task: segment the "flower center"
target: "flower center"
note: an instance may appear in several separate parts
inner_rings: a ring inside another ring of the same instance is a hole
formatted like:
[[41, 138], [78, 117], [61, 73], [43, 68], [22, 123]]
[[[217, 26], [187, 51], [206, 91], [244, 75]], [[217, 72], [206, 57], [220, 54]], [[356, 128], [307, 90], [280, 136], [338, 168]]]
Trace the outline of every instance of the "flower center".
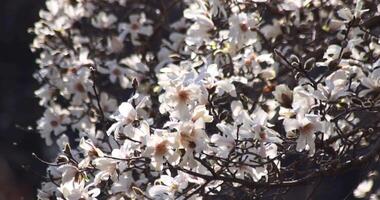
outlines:
[[260, 131], [259, 136], [261, 140], [266, 140], [267, 138], [267, 137], [265, 132], [261, 132]]
[[314, 125], [311, 123], [308, 124], [304, 126], [299, 129], [301, 134], [310, 134], [313, 129], [314, 129]]
[[83, 93], [85, 92], [85, 88], [84, 87], [81, 83], [77, 82], [79, 83], [75, 84], [75, 88], [78, 92]]
[[288, 108], [291, 108], [292, 102], [293, 101], [292, 97], [287, 95], [283, 93], [281, 95], [281, 99], [284, 106]]
[[132, 23], [131, 26], [132, 30], [138, 30], [140, 26], [138, 26], [140, 25], [136, 23]]
[[178, 97], [180, 101], [184, 103], [188, 101], [190, 98], [190, 93], [188, 91], [184, 90], [180, 90], [178, 93]]
[[118, 69], [114, 69], [112, 72], [112, 74], [116, 76], [120, 76], [121, 75], [121, 71]]
[[240, 23], [240, 28], [243, 32], [247, 32], [249, 28], [247, 24], [245, 23]]
[[54, 120], [50, 122], [50, 125], [53, 127], [57, 127], [58, 126], [58, 122], [55, 120]]
[[167, 141], [165, 141], [167, 140], [163, 141], [156, 145], [155, 150], [155, 155], [161, 156], [166, 154], [167, 150]]
[[75, 67], [72, 67], [68, 68], [68, 73], [72, 74], [76, 74], [77, 73], [77, 69]]

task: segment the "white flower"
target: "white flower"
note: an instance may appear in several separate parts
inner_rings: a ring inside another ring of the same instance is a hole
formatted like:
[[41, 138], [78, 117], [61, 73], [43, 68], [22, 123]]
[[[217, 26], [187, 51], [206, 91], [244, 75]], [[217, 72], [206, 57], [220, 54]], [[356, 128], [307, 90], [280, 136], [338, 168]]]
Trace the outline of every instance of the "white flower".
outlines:
[[310, 91], [313, 89], [309, 88], [305, 88], [301, 86], [296, 86], [293, 90], [293, 97], [292, 110], [293, 112], [301, 115], [304, 114], [308, 113], [311, 108], [315, 105], [315, 99]]
[[216, 93], [220, 96], [224, 94], [226, 92], [232, 96], [232, 97], [236, 97], [237, 96], [236, 91], [236, 89], [231, 79], [223, 79], [225, 80], [220, 80], [215, 83], [216, 87]]
[[368, 11], [369, 11], [369, 9], [365, 9], [365, 10], [362, 9], [363, 5], [363, 1], [361, 0], [357, 0], [354, 12], [353, 14], [349, 8], [343, 8], [337, 11], [338, 16], [345, 20], [343, 21], [346, 23], [347, 23], [355, 18], [358, 19], [360, 18], [362, 14]]
[[39, 105], [44, 106], [46, 106], [49, 101], [53, 98], [53, 94], [57, 90], [48, 84], [45, 84], [39, 89], [34, 92], [35, 95], [39, 98], [40, 98]]
[[163, 97], [160, 101], [162, 102], [161, 106], [165, 106], [166, 105], [173, 109], [174, 113], [173, 112], [173, 116], [179, 117], [182, 120], [189, 120], [191, 116], [190, 113], [190, 109], [189, 111], [188, 105], [194, 103], [195, 100], [199, 99], [199, 97], [201, 93], [199, 85], [191, 84], [187, 86], [181, 85], [166, 88], [166, 91]]
[[101, 73], [105, 74], [109, 74], [110, 81], [113, 83], [115, 83], [118, 78], [119, 82], [119, 83], [122, 88], [127, 88], [129, 85], [129, 80], [127, 76], [127, 69], [121, 67], [117, 64], [116, 60], [112, 60], [105, 63], [105, 66], [106, 64], [107, 68], [98, 67], [97, 70]]
[[213, 120], [213, 116], [210, 115], [208, 110], [207, 110], [205, 105], [199, 105], [194, 108], [193, 113], [191, 119], [191, 121], [195, 122], [196, 121], [199, 119], [206, 123], [211, 123]]
[[[233, 172], [234, 172], [235, 176], [240, 179], [244, 179], [246, 175], [250, 175], [248, 176], [252, 177], [253, 181], [259, 181], [262, 177], [267, 178], [267, 174], [268, 172], [264, 166], [253, 167], [248, 165], [250, 164], [254, 165], [255, 164], [254, 162], [250, 162], [250, 160], [254, 161], [258, 159], [257, 157], [251, 154], [247, 154], [245, 155], [244, 155], [242, 160], [244, 160], [247, 162], [243, 162], [239, 163], [237, 167], [233, 167], [229, 169]], [[257, 153], [259, 152], [255, 152], [253, 153]]]
[[260, 30], [265, 37], [265, 38], [270, 39], [275, 38], [281, 34], [282, 32], [281, 27], [280, 20], [274, 19], [272, 21], [273, 25], [269, 24], [264, 25]]
[[[148, 66], [143, 62], [142, 61], [142, 56], [138, 54], [134, 54], [122, 59], [118, 62], [126, 67], [126, 74], [130, 80], [136, 79], [137, 81], [141, 82], [141, 80], [146, 79], [146, 72], [150, 71], [149, 70]], [[131, 87], [131, 85], [127, 86], [130, 87]]]
[[47, 145], [51, 145], [53, 143], [51, 137], [51, 133], [53, 132], [55, 136], [63, 132], [67, 129], [66, 125], [70, 123], [69, 113], [67, 110], [63, 109], [58, 105], [53, 104], [53, 105], [48, 108], [45, 112], [43, 117], [37, 122], [37, 129], [38, 129], [40, 133], [42, 138], [44, 138]]
[[125, 23], [121, 23], [119, 26], [119, 30], [120, 32], [124, 32], [130, 34], [132, 43], [135, 45], [141, 45], [141, 43], [139, 40], [139, 35], [149, 36], [153, 34], [153, 28], [151, 25], [152, 21], [146, 18], [145, 13], [139, 13], [141, 14], [137, 14], [131, 15], [129, 17], [129, 24]]
[[354, 196], [357, 198], [365, 198], [368, 193], [369, 192], [370, 192], [374, 184], [374, 180], [372, 179], [368, 179], [363, 181], [356, 187], [356, 188], [353, 192]]
[[117, 20], [116, 16], [112, 14], [108, 14], [104, 12], [100, 12], [96, 17], [92, 19], [92, 22], [93, 26], [94, 26], [101, 29], [106, 29], [111, 27]]
[[88, 156], [93, 157], [91, 156], [99, 157], [103, 157], [104, 155], [104, 154], [99, 148], [95, 147], [95, 146], [92, 141], [88, 139], [86, 140], [83, 138], [81, 138], [79, 146], [85, 151], [85, 155]]
[[196, 46], [197, 48], [204, 44], [206, 42], [210, 42], [210, 31], [214, 29], [214, 24], [210, 16], [210, 14], [205, 2], [201, 1], [198, 1], [190, 5], [189, 8], [185, 9], [183, 13], [185, 18], [193, 20], [194, 22], [188, 29], [186, 35], [185, 41], [187, 45], [192, 46]]
[[[110, 116], [110, 113], [112, 113], [116, 111], [117, 107], [117, 101], [114, 99], [108, 96], [108, 94], [104, 92], [103, 91], [100, 95], [100, 105], [102, 109], [102, 110], [106, 116]], [[94, 105], [96, 105], [98, 103], [94, 101]]]
[[180, 148], [184, 148], [188, 151], [194, 151], [199, 153], [207, 148], [208, 137], [204, 131], [205, 125], [204, 121], [202, 119], [198, 119], [198, 120], [194, 122], [190, 121], [186, 122], [181, 122], [174, 128], [176, 128], [178, 132], [177, 136], [177, 140], [180, 144]]
[[69, 181], [76, 179], [74, 178], [80, 179], [78, 178], [83, 178], [82, 174], [80, 173], [80, 169], [77, 167], [70, 164], [66, 164], [59, 166], [57, 170], [59, 171], [57, 172], [61, 172], [61, 179], [62, 183], [71, 182]]
[[90, 52], [88, 48], [86, 48], [80, 47], [79, 54], [79, 56], [73, 55], [71, 56], [75, 59], [73, 64], [76, 66], [94, 65], [94, 61], [89, 58], [89, 54]]
[[177, 164], [179, 160], [180, 156], [175, 150], [176, 147], [175, 134], [157, 130], [156, 129], [155, 133], [147, 138], [147, 146], [145, 151], [142, 155], [150, 157], [152, 161], [151, 163], [153, 167], [157, 170], [162, 170], [165, 159], [172, 165]]
[[111, 116], [111, 118], [115, 119], [117, 122], [112, 125], [107, 131], [108, 136], [109, 135], [110, 135], [113, 131], [115, 135], [117, 135], [121, 127], [125, 125], [129, 125], [136, 120], [137, 120], [137, 113], [135, 109], [130, 103], [124, 102], [119, 106], [117, 113]]
[[284, 1], [281, 5], [281, 6], [284, 10], [291, 11], [297, 11], [301, 8], [305, 6], [311, 2], [313, 0], [284, 0]]
[[73, 179], [71, 181], [63, 183], [59, 188], [59, 190], [63, 195], [64, 198], [68, 200], [77, 200], [81, 199], [92, 200], [96, 200], [96, 198], [100, 193], [100, 189], [96, 188], [89, 190], [90, 187], [94, 186], [90, 184], [86, 186], [85, 185], [85, 181], [83, 180], [78, 182]]
[[297, 130], [299, 131], [299, 137], [298, 135], [296, 150], [299, 151], [306, 149], [309, 151], [309, 155], [313, 155], [315, 151], [315, 133], [322, 130], [322, 125], [320, 121], [319, 116], [311, 114], [308, 114], [304, 115], [297, 115], [297, 119], [284, 119], [284, 120], [283, 124], [288, 137], [292, 137], [292, 131]]
[[237, 127], [224, 123], [220, 123], [218, 124], [217, 125], [218, 129], [222, 132], [222, 135], [217, 134], [213, 134], [210, 139], [210, 142], [215, 144], [215, 149], [214, 151], [218, 157], [227, 158], [229, 153], [235, 148], [236, 144], [235, 139], [236, 139]]
[[315, 64], [318, 66], [328, 66], [329, 63], [335, 60], [339, 59], [340, 53], [342, 51], [342, 47], [338, 45], [334, 44], [333, 44], [329, 46], [328, 47], [325, 53], [324, 54], [323, 58], [325, 61], [323, 62], [319, 62]]
[[333, 102], [337, 100], [341, 97], [349, 95], [351, 93], [348, 91], [348, 84], [347, 86], [348, 81], [348, 77], [345, 71], [343, 70], [338, 70], [327, 77], [325, 81], [325, 86], [321, 85], [323, 84], [318, 84], [318, 89], [314, 91], [314, 95], [319, 99], [323, 101], [331, 101]]
[[253, 13], [246, 13], [242, 12], [242, 13], [232, 15], [229, 19], [230, 31], [230, 38], [231, 42], [239, 47], [241, 47], [245, 45], [249, 45], [253, 43], [257, 40], [257, 36], [256, 32], [255, 32], [250, 29], [256, 28], [256, 27], [258, 23], [257, 16]]
[[121, 34], [118, 36], [112, 36], [107, 38], [107, 49], [109, 52], [117, 54], [117, 53], [121, 53], [124, 48], [125, 47], [123, 41], [126, 36], [125, 34]]
[[54, 183], [50, 182], [44, 182], [42, 183], [41, 184], [41, 189], [38, 189], [37, 194], [37, 198], [41, 200], [49, 200], [58, 192], [59, 192], [57, 187]]
[[95, 176], [94, 181], [95, 184], [98, 184], [103, 181], [107, 181], [108, 179], [115, 180], [116, 180], [118, 175], [117, 168], [118, 161], [114, 159], [110, 158], [106, 158], [102, 157], [103, 158], [98, 158], [94, 159], [92, 163], [95, 167], [95, 168], [99, 170]]
[[93, 93], [92, 86], [92, 81], [89, 80], [90, 72], [88, 69], [83, 68], [78, 71], [76, 75], [69, 76], [67, 80], [68, 84], [68, 94], [72, 94], [72, 105], [76, 105], [78, 106], [80, 105], [84, 102], [89, 102], [88, 92], [89, 93]]
[[150, 132], [150, 128], [148, 122], [145, 120], [139, 120], [137, 109], [143, 106], [145, 101], [145, 98], [134, 108], [131, 103], [127, 102], [123, 102], [119, 107], [117, 112], [110, 117], [117, 121], [106, 131], [109, 136], [112, 132], [117, 139], [121, 139], [125, 136], [129, 137], [129, 138], [139, 142], [145, 143], [145, 138]]
[[148, 180], [143, 173], [141, 173], [136, 181], [134, 177], [132, 171], [128, 171], [119, 175], [118, 180], [113, 183], [111, 189], [112, 192], [115, 193], [122, 193], [130, 198], [134, 199], [137, 198], [136, 194], [133, 190], [132, 188], [135, 187], [140, 187], [142, 184], [147, 182]]
[[380, 68], [376, 68], [372, 73], [370, 73], [368, 77], [363, 77], [361, 80], [361, 84], [367, 88], [368, 89], [363, 89], [359, 94], [360, 97], [366, 96], [368, 93], [372, 92], [376, 92], [380, 91]]
[[150, 196], [155, 199], [175, 199], [175, 194], [178, 192], [182, 192], [188, 185], [188, 176], [185, 174], [181, 172], [176, 176], [171, 178], [170, 174], [168, 175], [161, 175], [161, 177], [155, 181], [156, 183], [155, 185], [151, 187], [148, 191], [149, 195]]

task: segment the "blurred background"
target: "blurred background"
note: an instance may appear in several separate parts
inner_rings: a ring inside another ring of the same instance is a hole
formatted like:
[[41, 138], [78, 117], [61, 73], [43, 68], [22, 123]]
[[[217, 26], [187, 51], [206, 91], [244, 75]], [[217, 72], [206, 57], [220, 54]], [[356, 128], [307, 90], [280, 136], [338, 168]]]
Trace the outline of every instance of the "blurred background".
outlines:
[[31, 156], [34, 151], [37, 155], [41, 155], [44, 145], [43, 141], [35, 134], [22, 129], [31, 126], [35, 126], [36, 121], [42, 114], [42, 110], [38, 105], [38, 101], [34, 97], [33, 91], [38, 87], [37, 82], [33, 79], [32, 74], [36, 68], [35, 60], [36, 56], [30, 52], [29, 47], [33, 37], [27, 31], [38, 18], [38, 12], [44, 5], [44, 0], [1, 0], [0, 3], [0, 108], [0, 200], [27, 199], [35, 199], [36, 190], [39, 186], [45, 166]]

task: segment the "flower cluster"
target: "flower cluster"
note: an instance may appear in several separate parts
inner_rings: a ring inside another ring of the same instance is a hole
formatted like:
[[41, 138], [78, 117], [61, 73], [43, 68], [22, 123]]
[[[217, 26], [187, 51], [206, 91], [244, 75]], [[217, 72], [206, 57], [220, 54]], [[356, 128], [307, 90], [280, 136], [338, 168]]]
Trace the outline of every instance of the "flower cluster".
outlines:
[[[376, 25], [380, 17], [380, 7], [377, 1], [356, 0], [352, 1], [292, 0], [279, 1], [261, 0], [242, 1], [210, 0], [168, 0], [157, 1], [123, 0], [47, 0], [46, 9], [40, 12], [41, 20], [30, 30], [36, 35], [31, 48], [40, 55], [37, 61], [40, 67], [34, 75], [42, 87], [34, 92], [46, 110], [36, 127], [47, 145], [58, 145], [62, 150], [54, 163], [48, 163], [47, 176], [38, 193], [38, 199], [192, 199], [232, 197], [255, 198], [279, 195], [293, 185], [310, 182], [316, 178], [374, 161], [380, 150], [379, 120], [380, 102], [380, 42]], [[278, 192], [266, 192], [276, 187]]]

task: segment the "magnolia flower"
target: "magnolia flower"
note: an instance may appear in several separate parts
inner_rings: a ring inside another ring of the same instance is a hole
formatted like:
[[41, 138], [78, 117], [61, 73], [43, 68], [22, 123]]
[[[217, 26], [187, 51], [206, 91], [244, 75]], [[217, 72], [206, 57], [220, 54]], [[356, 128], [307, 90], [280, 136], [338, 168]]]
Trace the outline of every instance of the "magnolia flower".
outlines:
[[319, 62], [315, 64], [318, 66], [328, 66], [330, 62], [334, 61], [338, 59], [339, 59], [340, 53], [342, 51], [342, 47], [338, 45], [334, 44], [333, 44], [329, 46], [328, 47], [326, 51], [323, 56], [324, 62]]
[[[102, 110], [106, 116], [110, 116], [110, 113], [112, 113], [116, 111], [117, 107], [117, 101], [114, 99], [108, 96], [108, 94], [104, 92], [103, 91], [100, 95], [100, 105], [102, 109]], [[98, 103], [94, 100], [93, 104], [95, 105]]]
[[185, 41], [187, 45], [199, 47], [205, 43], [203, 42], [209, 42], [210, 40], [210, 31], [214, 29], [214, 24], [210, 16], [210, 15], [209, 11], [205, 2], [201, 1], [197, 1], [191, 4], [190, 4], [189, 8], [185, 9], [183, 13], [185, 18], [193, 20], [194, 22], [188, 29], [186, 35]]
[[122, 52], [125, 46], [124, 45], [124, 41], [123, 43], [125, 36], [126, 38], [126, 33], [116, 36], [112, 36], [107, 38], [107, 49], [110, 53], [114, 53], [116, 54]]
[[250, 164], [254, 165], [256, 163], [252, 162], [248, 162], [251, 160], [257, 160], [257, 157], [251, 154], [247, 154], [243, 156], [243, 160], [247, 161], [246, 162], [242, 162], [236, 165], [239, 165], [235, 167], [231, 167], [230, 170], [234, 173], [236, 177], [240, 179], [244, 179], [246, 175], [249, 175], [254, 181], [258, 181], [263, 178], [266, 178], [268, 173], [264, 166], [252, 167], [248, 164]]
[[68, 89], [68, 94], [72, 94], [72, 105], [80, 105], [84, 102], [88, 102], [89, 100], [88, 93], [92, 93], [93, 92], [92, 87], [92, 83], [89, 78], [91, 72], [87, 69], [81, 68], [77, 73], [77, 75], [71, 76], [69, 76], [67, 81], [69, 86]]
[[222, 132], [222, 135], [217, 134], [213, 134], [210, 139], [211, 143], [215, 144], [215, 145], [214, 151], [216, 155], [223, 158], [227, 158], [229, 153], [235, 148], [236, 144], [235, 139], [236, 139], [237, 127], [224, 123], [221, 123], [217, 124], [218, 129]]
[[53, 98], [54, 92], [57, 90], [48, 84], [45, 84], [39, 89], [34, 92], [35, 95], [39, 98], [40, 98], [39, 105], [44, 106], [46, 106], [50, 99], [51, 100]]
[[149, 196], [155, 199], [176, 199], [174, 195], [178, 192], [182, 192], [188, 185], [188, 178], [186, 174], [179, 172], [178, 176], [172, 177], [169, 175], [161, 175], [160, 178], [155, 181], [156, 184], [153, 186], [148, 190]]
[[280, 139], [280, 134], [275, 131], [267, 127], [274, 126], [267, 122], [269, 116], [264, 110], [259, 107], [257, 107], [253, 113], [252, 122], [253, 122], [252, 127], [255, 133], [255, 137], [254, 138], [258, 140], [260, 142], [260, 146], [258, 149], [259, 155], [260, 155], [265, 158], [268, 157], [274, 158], [277, 154], [277, 147], [274, 143], [278, 144], [282, 143], [282, 139]]
[[364, 13], [370, 10], [368, 9], [362, 9], [363, 7], [363, 1], [361, 0], [357, 0], [354, 12], [350, 12], [352, 11], [350, 9], [346, 7], [341, 9], [337, 11], [338, 16], [343, 19], [345, 23], [347, 23], [352, 20], [355, 19], [359, 19], [363, 13]]
[[309, 150], [309, 155], [313, 155], [315, 151], [315, 133], [321, 130], [322, 130], [322, 124], [320, 120], [318, 115], [308, 114], [304, 115], [297, 115], [297, 119], [285, 119], [283, 123], [286, 132], [288, 137], [292, 137], [292, 131], [298, 130], [299, 131], [299, 135], [297, 141], [297, 145], [296, 147], [297, 151], [301, 151], [305, 149]]
[[242, 124], [244, 126], [250, 126], [254, 123], [251, 117], [246, 109], [245, 110], [241, 101], [233, 101], [232, 100], [231, 105], [232, 116], [235, 122], [238, 123]]
[[54, 183], [50, 182], [45, 182], [41, 183], [41, 189], [38, 189], [37, 194], [37, 198], [41, 200], [49, 200], [55, 196], [55, 194], [59, 192], [57, 187]]
[[[194, 84], [191, 84], [187, 86], [182, 85], [178, 85], [174, 87], [170, 87], [166, 88], [164, 99], [161, 100], [163, 104], [162, 107], [166, 104], [172, 108], [174, 108], [175, 113], [174, 111], [173, 115], [181, 119], [182, 120], [187, 120], [191, 118], [189, 107], [188, 109], [188, 104], [192, 103], [199, 98], [201, 92], [199, 86], [198, 86]], [[163, 102], [164, 100], [165, 98], [165, 102]]]
[[318, 89], [314, 91], [314, 95], [319, 99], [323, 101], [332, 101], [332, 102], [336, 101], [341, 97], [346, 96], [351, 93], [348, 91], [348, 84], [347, 86], [348, 81], [348, 77], [345, 72], [344, 70], [338, 70], [332, 74], [327, 77], [325, 81], [325, 86], [321, 85], [323, 84], [318, 84]]
[[176, 126], [177, 132], [178, 130], [177, 136], [177, 140], [180, 144], [180, 148], [182, 148], [188, 151], [194, 151], [199, 153], [207, 148], [208, 137], [204, 131], [205, 125], [204, 121], [202, 119], [198, 119], [198, 120], [194, 122], [190, 121], [186, 122], [179, 122]]
[[148, 182], [148, 180], [143, 173], [140, 173], [138, 179], [133, 178], [137, 176], [133, 174], [132, 171], [128, 171], [119, 175], [118, 180], [113, 183], [111, 189], [111, 190], [114, 194], [119, 193], [121, 193], [126, 196], [133, 199], [138, 197], [137, 196], [136, 194], [133, 190], [133, 187], [139, 187], [143, 184], [147, 182]]
[[244, 55], [238, 54], [232, 59], [239, 61], [237, 66], [235, 70], [235, 73], [239, 73], [240, 70], [244, 70], [247, 74], [247, 75], [252, 73], [253, 77], [258, 76], [269, 80], [274, 78], [275, 74], [271, 68], [272, 67], [268, 67], [262, 70], [261, 63], [265, 65], [265, 64], [272, 65], [274, 64], [274, 60], [271, 53], [265, 53], [259, 54], [255, 51], [251, 49], [245, 49]]
[[110, 135], [113, 131], [116, 136], [120, 130], [121, 127], [125, 125], [129, 125], [133, 123], [134, 121], [138, 119], [137, 117], [137, 113], [135, 109], [130, 103], [124, 102], [119, 106], [118, 110], [119, 111], [110, 117], [118, 121], [112, 125], [107, 131], [108, 136], [109, 135]]
[[105, 63], [105, 66], [106, 64], [107, 68], [98, 67], [97, 70], [101, 73], [105, 74], [109, 74], [110, 81], [113, 83], [115, 83], [118, 78], [119, 82], [119, 83], [122, 88], [127, 88], [129, 85], [129, 80], [127, 76], [127, 69], [121, 67], [117, 64], [116, 60], [112, 60]]
[[[88, 48], [80, 47], [79, 48], [79, 56], [78, 56], [74, 54], [72, 56], [74, 60], [74, 63], [72, 63], [76, 66], [80, 66], [93, 65], [94, 63], [95, 62], [91, 59], [89, 57], [90, 50]], [[77, 67], [75, 71], [79, 70]]]
[[257, 28], [256, 27], [258, 23], [258, 16], [257, 16], [253, 13], [246, 13], [242, 12], [242, 13], [232, 15], [229, 19], [230, 31], [230, 39], [232, 43], [240, 47], [244, 45], [249, 45], [255, 42], [257, 38], [257, 34], [251, 29]]
[[231, 79], [223, 79], [225, 80], [220, 80], [215, 83], [216, 89], [216, 94], [218, 94], [220, 96], [224, 94], [225, 92], [229, 94], [233, 97], [235, 97], [237, 96], [236, 91], [236, 89]]
[[291, 11], [297, 11], [301, 8], [305, 6], [311, 2], [313, 0], [286, 0], [280, 5], [284, 10]]
[[[351, 153], [337, 131], [350, 134], [348, 140], [360, 140], [366, 122], [364, 118], [372, 109], [361, 111], [346, 109], [366, 100], [373, 100], [375, 105], [379, 104], [373, 96], [380, 92], [380, 61], [375, 61], [380, 54], [378, 41], [374, 36], [376, 30], [371, 24], [378, 14], [375, 9], [369, 10], [367, 19], [360, 19], [368, 3], [362, 0], [354, 1], [355, 9], [340, 0], [327, 1], [311, 0], [284, 0], [280, 1], [258, 0], [189, 0], [161, 5], [154, 1], [107, 0], [103, 1], [69, 0], [47, 0], [47, 10], [40, 13], [41, 21], [36, 24], [33, 31], [36, 37], [32, 45], [33, 51], [41, 52], [37, 62], [41, 67], [34, 76], [43, 86], [35, 93], [46, 110], [37, 127], [48, 144], [52, 144], [52, 132], [55, 142], [64, 151], [48, 169], [49, 182], [43, 183], [37, 197], [41, 199], [166, 199], [183, 199], [192, 194], [191, 199], [203, 199], [205, 195], [214, 196], [225, 195], [225, 187], [237, 187], [252, 197], [261, 195], [232, 179], [260, 181], [270, 186], [281, 182], [280, 177], [293, 177], [295, 171], [285, 169], [289, 163], [282, 167], [280, 161], [294, 151], [308, 151], [310, 156], [316, 155], [315, 138], [327, 143], [317, 153], [328, 161], [337, 154], [349, 158]], [[293, 52], [305, 61], [295, 67], [295, 80], [269, 50], [277, 47], [285, 56]], [[367, 180], [353, 192], [357, 197], [366, 197], [373, 184]], [[89, 66], [96, 67], [101, 75], [93, 82]], [[271, 17], [259, 11], [271, 3]], [[316, 35], [313, 29], [316, 25], [325, 33]], [[309, 67], [311, 57], [317, 61], [316, 67]], [[334, 18], [337, 14], [341, 21], [334, 27]], [[318, 84], [311, 84], [307, 78], [309, 74]], [[94, 84], [99, 87], [99, 96], [94, 94]], [[318, 162], [304, 169], [318, 168]], [[103, 121], [115, 120], [110, 127]], [[68, 142], [75, 141], [71, 149], [67, 147]], [[368, 144], [359, 142], [363, 149]], [[105, 119], [99, 117], [101, 111]]]
[[77, 200], [82, 199], [91, 200], [95, 200], [98, 198], [96, 198], [100, 193], [100, 189], [98, 188], [94, 188], [90, 190], [89, 189], [94, 186], [90, 184], [86, 186], [84, 180], [78, 181], [73, 180], [66, 182], [62, 184], [61, 185], [58, 190], [62, 193], [63, 197], [68, 200]]
[[166, 159], [171, 165], [175, 164], [179, 161], [180, 155], [175, 150], [176, 145], [175, 136], [174, 134], [165, 132], [163, 131], [156, 130], [155, 133], [147, 138], [147, 146], [145, 151], [142, 155], [150, 157], [152, 161], [151, 162], [152, 166], [157, 170], [162, 170], [163, 166], [163, 162], [164, 163]]
[[93, 26], [94, 26], [101, 29], [105, 29], [109, 28], [117, 21], [117, 17], [116, 16], [112, 14], [108, 14], [104, 12], [99, 12], [99, 13], [96, 17], [92, 19], [92, 22]]
[[359, 96], [361, 97], [365, 96], [371, 92], [380, 92], [380, 68], [378, 68], [371, 72], [368, 77], [363, 77], [361, 80], [361, 84], [367, 88], [368, 89], [362, 89], [364, 90], [360, 91]]
[[97, 174], [95, 175], [94, 182], [96, 184], [98, 184], [103, 181], [107, 181], [108, 179], [115, 180], [116, 180], [118, 176], [117, 167], [118, 161], [114, 159], [101, 157], [103, 158], [98, 158], [94, 159], [92, 163], [94, 167], [99, 170]]
[[265, 38], [270, 39], [276, 38], [278, 36], [282, 34], [281, 25], [281, 24], [280, 20], [274, 19], [272, 20], [272, 24], [267, 24], [263, 26], [260, 30], [263, 34]]
[[66, 125], [71, 121], [69, 117], [69, 113], [67, 110], [63, 109], [58, 105], [53, 104], [53, 105], [48, 108], [45, 112], [43, 117], [37, 122], [37, 129], [38, 129], [40, 133], [42, 138], [44, 138], [47, 145], [51, 145], [53, 142], [51, 138], [51, 133], [53, 132], [55, 136], [63, 132], [67, 129]]
[[85, 151], [85, 155], [87, 156], [94, 157], [103, 157], [104, 155], [104, 154], [99, 148], [95, 147], [95, 146], [92, 141], [88, 139], [86, 140], [83, 138], [81, 138], [79, 146]]
[[353, 192], [354, 196], [357, 198], [365, 198], [366, 196], [371, 190], [374, 184], [374, 180], [372, 179], [366, 179], [368, 180], [363, 180], [355, 189]]
[[81, 173], [79, 168], [73, 165], [69, 164], [66, 164], [59, 166], [57, 170], [61, 173], [61, 179], [62, 183], [70, 182], [71, 180], [78, 179], [76, 180], [83, 178], [83, 177], [85, 174], [86, 173]]
[[310, 91], [313, 89], [305, 87], [307, 88], [305, 88], [302, 86], [298, 86], [293, 89], [293, 99], [292, 108], [293, 114], [298, 113], [296, 114], [302, 115], [308, 113], [311, 108], [315, 105], [315, 99]]
[[138, 114], [136, 109], [138, 109], [144, 105], [146, 98], [145, 98], [134, 108], [131, 103], [127, 102], [123, 102], [119, 107], [117, 112], [110, 117], [117, 121], [106, 131], [109, 136], [113, 132], [116, 139], [121, 140], [128, 138], [138, 142], [145, 143], [146, 141], [145, 137], [150, 133], [150, 128], [148, 122], [145, 120], [141, 120], [138, 118]]
[[126, 74], [130, 80], [135, 79], [140, 82], [142, 80], [145, 78], [145, 72], [148, 72], [149, 70], [148, 66], [144, 63], [142, 61], [142, 56], [138, 54], [134, 54], [120, 60], [120, 64], [124, 65], [126, 68]]
[[211, 123], [213, 120], [213, 116], [209, 115], [209, 109], [208, 111], [205, 105], [199, 105], [195, 107], [192, 113], [191, 121], [195, 122], [196, 121], [200, 119], [204, 122], [207, 123]]
[[135, 45], [141, 45], [141, 41], [140, 43], [139, 38], [140, 35], [149, 36], [153, 34], [153, 28], [152, 25], [151, 27], [152, 21], [146, 18], [145, 13], [141, 13], [139, 14], [130, 15], [129, 18], [129, 23], [121, 23], [119, 26], [119, 30], [120, 32], [124, 32], [130, 34], [132, 43]]
[[193, 167], [197, 166], [197, 162], [194, 160], [193, 153], [200, 153], [208, 148], [207, 143], [210, 140], [205, 132], [205, 123], [201, 117], [195, 121], [175, 122], [167, 122], [163, 127], [172, 128], [178, 132], [175, 132], [175, 143], [178, 144], [178, 149], [182, 149], [186, 152], [182, 157], [180, 165], [185, 166]]

